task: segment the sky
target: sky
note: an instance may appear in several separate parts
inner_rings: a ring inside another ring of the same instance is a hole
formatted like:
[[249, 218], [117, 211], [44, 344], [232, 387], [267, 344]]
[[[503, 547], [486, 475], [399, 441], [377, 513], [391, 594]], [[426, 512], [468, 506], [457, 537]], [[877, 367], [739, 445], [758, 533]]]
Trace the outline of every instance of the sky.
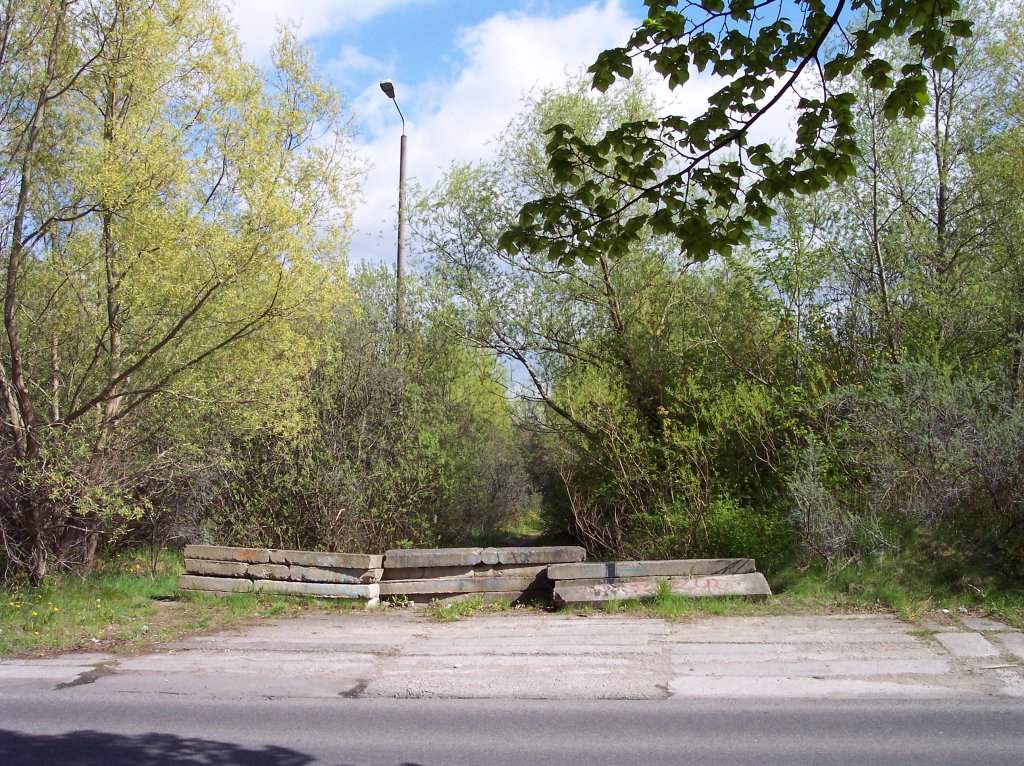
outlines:
[[[356, 213], [350, 261], [393, 262], [395, 255], [400, 120], [392, 102], [379, 89], [380, 80], [393, 80], [397, 101], [405, 117], [408, 138], [407, 178], [429, 189], [452, 164], [486, 158], [492, 150], [491, 142], [520, 110], [522, 97], [533, 88], [556, 85], [589, 66], [601, 50], [623, 44], [645, 15], [642, 0], [222, 0], [230, 9], [248, 58], [264, 64], [281, 22], [295, 24], [300, 38], [312, 49], [320, 67], [354, 110], [359, 131], [358, 148], [371, 166]], [[697, 79], [691, 81], [683, 103], [675, 102], [676, 111], [694, 112], [713, 88]], [[785, 125], [777, 121], [764, 127], [768, 139], [785, 133]], [[674, 97], [665, 89], [663, 102], [670, 105]]]

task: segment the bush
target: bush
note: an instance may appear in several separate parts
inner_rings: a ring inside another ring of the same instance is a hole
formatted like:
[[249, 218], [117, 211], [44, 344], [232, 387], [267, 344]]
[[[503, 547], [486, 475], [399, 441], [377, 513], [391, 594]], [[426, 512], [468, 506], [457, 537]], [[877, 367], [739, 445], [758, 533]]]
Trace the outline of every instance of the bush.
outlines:
[[828, 560], [894, 544], [890, 529], [901, 522], [934, 528], [957, 519], [978, 527], [981, 539], [995, 540], [1006, 553], [1022, 560], [1021, 528], [1024, 523], [1024, 410], [1013, 405], [1005, 387], [978, 374], [955, 374], [922, 361], [884, 366], [866, 385], [841, 390], [828, 404], [831, 425], [823, 431], [822, 442], [810, 441], [788, 483], [807, 549]]

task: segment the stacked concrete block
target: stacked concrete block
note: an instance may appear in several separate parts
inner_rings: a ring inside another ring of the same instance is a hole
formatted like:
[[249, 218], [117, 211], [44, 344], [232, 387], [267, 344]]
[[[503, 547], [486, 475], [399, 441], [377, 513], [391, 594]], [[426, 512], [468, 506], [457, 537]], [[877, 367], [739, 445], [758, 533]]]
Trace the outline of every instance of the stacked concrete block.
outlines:
[[582, 605], [655, 596], [659, 591], [661, 582], [667, 582], [673, 593], [695, 597], [727, 596], [766, 597], [772, 594], [764, 575], [757, 572], [754, 559], [688, 559], [683, 560], [571, 563], [551, 565], [548, 569], [548, 576], [553, 584], [553, 601], [558, 605]]
[[378, 555], [335, 553], [190, 545], [184, 551], [186, 574], [179, 577], [179, 588], [222, 593], [263, 591], [268, 593], [365, 600], [370, 606], [379, 602], [383, 557]]
[[468, 548], [397, 550], [387, 551], [384, 557], [384, 572], [380, 587], [381, 596], [395, 601], [406, 600], [414, 603], [447, 602], [480, 597], [486, 602], [501, 601], [520, 601], [550, 598], [552, 587], [547, 575], [549, 565], [582, 562], [585, 558], [585, 549], [574, 546], [545, 546], [512, 548]]

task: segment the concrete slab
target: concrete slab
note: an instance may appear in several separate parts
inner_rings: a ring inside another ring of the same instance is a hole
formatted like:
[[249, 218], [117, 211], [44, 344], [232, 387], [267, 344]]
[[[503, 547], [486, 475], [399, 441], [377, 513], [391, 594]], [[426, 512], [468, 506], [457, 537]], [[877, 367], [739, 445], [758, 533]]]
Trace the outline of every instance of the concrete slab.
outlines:
[[678, 577], [658, 578], [630, 578], [610, 580], [560, 580], [556, 582], [553, 597], [556, 604], [562, 605], [596, 603], [618, 600], [634, 599], [655, 596], [659, 591], [661, 581], [668, 582], [672, 593], [692, 597], [709, 597], [732, 596], [762, 597], [771, 595], [771, 591], [763, 575], [757, 572], [748, 574], [703, 576], [688, 578]]
[[365, 569], [314, 567], [306, 567], [295, 565], [287, 567], [289, 571], [288, 579], [301, 582], [314, 582], [344, 584], [367, 584], [379, 582], [383, 572], [383, 568]]
[[947, 632], [934, 634], [934, 638], [949, 652], [954, 656], [960, 658], [968, 658], [998, 656], [999, 652], [991, 643], [980, 634], [971, 632]]
[[274, 563], [300, 566], [305, 567], [317, 567], [364, 570], [381, 568], [383, 564], [383, 556], [379, 555], [355, 553], [319, 552], [284, 550], [269, 550], [269, 560]]
[[424, 549], [409, 549], [389, 550], [384, 555], [384, 565], [385, 571], [392, 568], [434, 567], [469, 566], [475, 566], [484, 563], [482, 559], [482, 547], [470, 548]]
[[[807, 658], [775, 661], [770, 663], [760, 660], [744, 662], [733, 661], [697, 663], [680, 658], [677, 662], [681, 676], [719, 676], [761, 678], [765, 677], [814, 678], [837, 677], [861, 677], [915, 675], [938, 675], [950, 672], [950, 664], [942, 659], [909, 659], [905, 658], [889, 659], [877, 657], [868, 659], [851, 660]], [[688, 663], [691, 667], [685, 668]]]
[[379, 585], [381, 595], [441, 594], [482, 593], [486, 592], [521, 593], [536, 586], [536, 577], [475, 577], [392, 581], [382, 581]]
[[270, 580], [257, 580], [252, 583], [254, 591], [291, 595], [300, 595], [324, 598], [361, 599], [378, 602], [380, 593], [380, 584], [362, 584], [358, 585], [293, 582]]
[[582, 562], [586, 557], [586, 552], [584, 548], [577, 546], [537, 546], [533, 547], [496, 548], [497, 563], [501, 565], [520, 564], [557, 564], [573, 562]]
[[1024, 634], [1015, 632], [1013, 633], [1003, 633], [995, 636], [995, 639], [1004, 651], [1018, 658], [1019, 660], [1024, 661]]
[[381, 579], [386, 581], [399, 580], [417, 580], [443, 578], [481, 577], [501, 577], [505, 576], [520, 577], [534, 577], [546, 573], [549, 565], [543, 564], [501, 564], [492, 566], [481, 564], [473, 566], [468, 565], [458, 566], [432, 567], [392, 567], [384, 569]]
[[598, 612], [581, 615], [530, 611], [481, 612], [454, 623], [437, 623], [412, 610], [385, 610], [320, 613], [241, 626], [213, 634], [182, 639], [144, 656], [117, 657], [99, 673], [95, 665], [109, 661], [106, 655], [0, 662], [0, 690], [17, 687], [42, 692], [91, 675], [55, 693], [73, 697], [99, 687], [118, 692], [159, 692], [219, 698], [367, 696], [574, 699], [652, 699], [671, 694], [682, 699], [729, 698], [937, 698], [953, 696], [1018, 696], [1024, 694], [1024, 672], [1019, 668], [983, 668], [1006, 660], [961, 661], [929, 637], [911, 635], [917, 627], [883, 615], [696, 617], [680, 622]]
[[182, 589], [227, 593], [252, 592], [253, 588], [253, 582], [247, 579], [220, 577], [197, 576], [191, 575], [180, 575], [178, 581], [178, 587]]
[[184, 558], [253, 563], [265, 563], [271, 560], [269, 551], [264, 549], [244, 548], [224, 546], [186, 545], [184, 551]]
[[[959, 689], [943, 687], [925, 683], [839, 678], [764, 678], [754, 685], [742, 678], [724, 677], [703, 677], [699, 678], [676, 678], [667, 686], [671, 697], [680, 700], [689, 700], [701, 698], [714, 699], [827, 699], [946, 698], [963, 696], [965, 692]], [[973, 692], [979, 695], [983, 692]]]
[[190, 558], [184, 560], [186, 573], [196, 575], [231, 577], [245, 577], [249, 565], [243, 562], [231, 561], [221, 561]]
[[964, 617], [961, 621], [963, 625], [971, 630], [981, 632], [1010, 632], [1015, 630], [1013, 627], [1002, 622], [984, 617]]
[[263, 564], [256, 564], [247, 566], [246, 575], [251, 579], [265, 579], [288, 580], [290, 577], [291, 569], [288, 565], [268, 563]]
[[510, 591], [487, 591], [450, 594], [446, 593], [419, 593], [401, 594], [384, 597], [392, 600], [399, 599], [404, 599], [413, 606], [420, 607], [432, 604], [446, 605], [473, 600], [478, 600], [489, 605], [504, 603], [510, 604], [534, 601], [547, 602], [550, 597], [550, 592], [517, 589]]
[[585, 557], [585, 549], [575, 546], [536, 546], [538, 547], [414, 549], [389, 550], [384, 554], [384, 570], [395, 568], [471, 566], [484, 565], [494, 566], [500, 564], [544, 564], [580, 561]]
[[1001, 693], [1005, 696], [1016, 698], [1024, 698], [1024, 674], [1018, 669], [1001, 669], [996, 671], [996, 673], [1002, 683]]
[[597, 562], [551, 565], [548, 570], [548, 578], [558, 581], [602, 578], [619, 578], [653, 576], [668, 576], [687, 577], [699, 575], [738, 574], [754, 572], [756, 569], [754, 559], [688, 559], [684, 560]]

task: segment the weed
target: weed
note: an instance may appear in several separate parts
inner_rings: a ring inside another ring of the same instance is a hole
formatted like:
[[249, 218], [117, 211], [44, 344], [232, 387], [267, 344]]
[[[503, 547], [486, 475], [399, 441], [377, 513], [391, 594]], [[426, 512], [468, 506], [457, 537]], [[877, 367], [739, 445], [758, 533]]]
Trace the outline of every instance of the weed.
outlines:
[[474, 596], [465, 599], [443, 602], [436, 599], [432, 600], [427, 608], [427, 614], [433, 619], [443, 622], [451, 622], [470, 615], [481, 609], [484, 605], [483, 597]]

